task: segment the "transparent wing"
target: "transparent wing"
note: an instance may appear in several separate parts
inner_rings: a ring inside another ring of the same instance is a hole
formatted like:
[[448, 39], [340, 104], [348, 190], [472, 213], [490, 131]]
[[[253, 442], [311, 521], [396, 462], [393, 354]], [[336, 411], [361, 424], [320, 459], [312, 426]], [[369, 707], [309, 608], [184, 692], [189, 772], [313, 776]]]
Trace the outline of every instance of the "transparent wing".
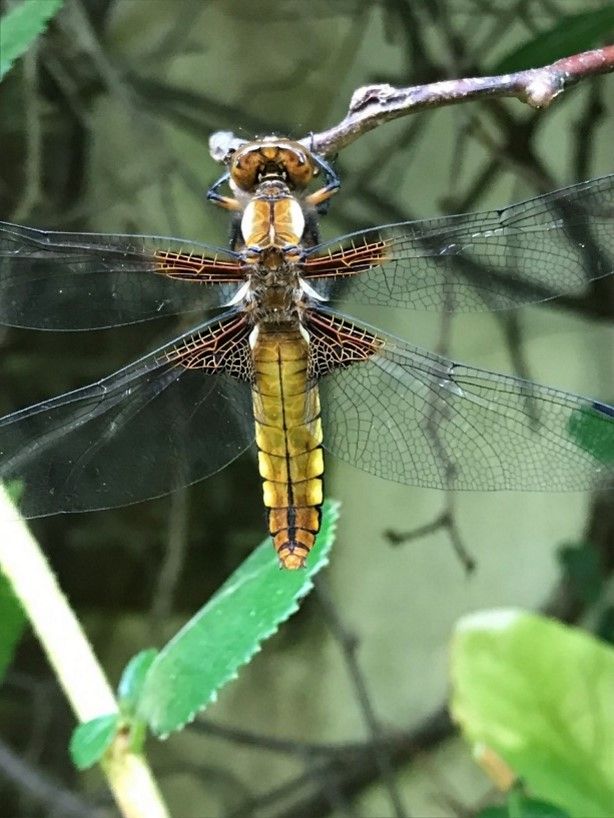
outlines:
[[99, 382], [0, 418], [0, 482], [17, 481], [21, 512], [27, 517], [118, 506], [157, 496], [210, 475], [227, 465], [251, 444], [254, 434], [251, 405], [248, 323], [243, 315], [230, 313], [206, 323]]
[[323, 372], [320, 383], [325, 448], [341, 459], [368, 472], [401, 483], [441, 489], [555, 491], [588, 489], [609, 481], [614, 460], [614, 407], [527, 381], [455, 363], [370, 328], [360, 327], [351, 319], [321, 312], [342, 326], [336, 337], [353, 339], [354, 362], [332, 350], [326, 351], [321, 348], [330, 344], [330, 330], [312, 345], [316, 357], [311, 370]]
[[614, 270], [614, 174], [564, 188], [500, 210], [401, 223], [355, 233], [314, 248], [304, 263], [304, 277], [318, 294], [333, 301], [344, 299], [364, 304], [450, 311], [496, 310], [546, 300], [562, 294], [583, 294], [590, 281], [612, 274]]
[[51, 232], [0, 222], [0, 325], [56, 330], [76, 330], [114, 326], [221, 305], [229, 300], [243, 280], [241, 263], [237, 255], [229, 251], [194, 242], [148, 236]]

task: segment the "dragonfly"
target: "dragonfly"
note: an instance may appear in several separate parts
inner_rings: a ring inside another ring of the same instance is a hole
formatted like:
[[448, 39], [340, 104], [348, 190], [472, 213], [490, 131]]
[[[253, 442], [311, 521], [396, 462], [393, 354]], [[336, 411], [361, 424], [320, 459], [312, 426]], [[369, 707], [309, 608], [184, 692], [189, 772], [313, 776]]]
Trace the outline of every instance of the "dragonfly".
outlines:
[[52, 232], [6, 223], [0, 224], [0, 323], [8, 326], [73, 331], [117, 326], [173, 315], [191, 316], [191, 328], [106, 378], [0, 418], [0, 482], [20, 481], [19, 511], [25, 518], [118, 506], [161, 495], [216, 473], [256, 443], [268, 528], [282, 568], [303, 567], [320, 526], [325, 452], [372, 474], [401, 483], [439, 489], [551, 491], [586, 490], [611, 482], [614, 408], [605, 403], [446, 359], [342, 313], [345, 302], [440, 311], [503, 310], [564, 294], [585, 295], [593, 281], [614, 273], [614, 175], [586, 181], [498, 210], [391, 224], [321, 242], [318, 224], [341, 184], [329, 162], [300, 142], [270, 135], [241, 145], [228, 154], [225, 174], [209, 189], [208, 198], [231, 214], [231, 245], [223, 248], [188, 240], [150, 236]]

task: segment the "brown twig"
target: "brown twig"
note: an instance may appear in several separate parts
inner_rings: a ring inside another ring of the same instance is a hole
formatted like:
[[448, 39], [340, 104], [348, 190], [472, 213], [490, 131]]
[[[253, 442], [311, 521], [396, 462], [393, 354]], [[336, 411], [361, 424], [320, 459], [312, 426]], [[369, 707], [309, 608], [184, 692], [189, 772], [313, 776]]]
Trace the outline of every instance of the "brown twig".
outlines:
[[400, 532], [394, 529], [388, 529], [383, 533], [387, 540], [395, 547], [425, 537], [442, 529], [446, 532], [453, 550], [456, 556], [463, 567], [467, 575], [472, 574], [476, 567], [475, 560], [464, 544], [463, 540], [458, 527], [454, 513], [453, 501], [451, 492], [447, 492], [444, 510], [432, 521], [405, 532]]
[[[614, 45], [569, 56], [542, 67], [494, 76], [461, 78], [402, 88], [395, 87], [385, 83], [366, 86], [357, 89], [352, 96], [347, 114], [342, 121], [325, 131], [305, 137], [302, 142], [324, 157], [336, 153], [369, 131], [387, 122], [428, 108], [441, 107], [487, 97], [513, 97], [535, 108], [546, 108], [554, 99], [570, 87], [587, 77], [614, 71]], [[210, 140], [210, 154], [220, 162], [230, 149], [243, 142], [230, 133], [217, 132]]]
[[360, 88], [353, 94], [347, 116], [337, 125], [324, 132], [312, 135], [310, 143], [314, 150], [323, 155], [332, 155], [370, 130], [386, 122], [424, 109], [455, 104], [485, 97], [514, 97], [534, 108], [544, 108], [569, 87], [586, 77], [614, 71], [614, 46], [608, 46], [561, 59], [544, 67], [495, 76], [464, 78], [443, 81], [405, 88], [396, 88], [387, 84], [371, 85]]

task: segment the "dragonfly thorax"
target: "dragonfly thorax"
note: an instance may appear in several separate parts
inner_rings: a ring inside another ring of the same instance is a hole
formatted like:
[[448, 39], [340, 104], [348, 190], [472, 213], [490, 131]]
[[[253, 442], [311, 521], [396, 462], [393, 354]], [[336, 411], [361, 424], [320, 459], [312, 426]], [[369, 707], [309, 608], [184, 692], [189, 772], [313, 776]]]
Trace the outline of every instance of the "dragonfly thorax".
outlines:
[[244, 244], [252, 255], [266, 248], [273, 247], [281, 249], [297, 247], [301, 242], [305, 227], [305, 217], [300, 203], [285, 186], [278, 183], [265, 183], [247, 204], [241, 218], [241, 233]]
[[282, 248], [269, 247], [263, 249], [258, 255], [257, 263], [254, 264], [248, 278], [247, 298], [251, 305], [255, 320], [270, 323], [288, 322], [297, 320], [303, 296], [297, 267], [293, 259], [288, 257]]
[[298, 264], [303, 252], [301, 244], [305, 227], [305, 217], [299, 200], [291, 194], [287, 185], [279, 180], [268, 180], [259, 185], [244, 209], [241, 220], [241, 233], [244, 244], [243, 257], [250, 269], [248, 274], [249, 282], [247, 297], [251, 304], [255, 320], [270, 323], [296, 321], [302, 292], [298, 276]]

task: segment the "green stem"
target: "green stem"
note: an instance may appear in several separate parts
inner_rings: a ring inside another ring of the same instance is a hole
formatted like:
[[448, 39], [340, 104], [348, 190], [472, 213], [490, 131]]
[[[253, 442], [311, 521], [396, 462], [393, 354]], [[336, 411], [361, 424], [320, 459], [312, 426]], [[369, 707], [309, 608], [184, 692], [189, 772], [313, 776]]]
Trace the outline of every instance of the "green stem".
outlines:
[[[9, 580], [43, 647], [62, 687], [78, 719], [83, 722], [102, 715], [118, 712], [118, 706], [113, 692], [76, 617], [58, 584], [49, 564], [35, 539], [0, 485], [0, 520], [2, 524], [0, 535], [0, 567]], [[144, 756], [134, 753], [120, 733], [102, 763], [102, 768], [124, 818], [168, 818], [168, 812]]]

